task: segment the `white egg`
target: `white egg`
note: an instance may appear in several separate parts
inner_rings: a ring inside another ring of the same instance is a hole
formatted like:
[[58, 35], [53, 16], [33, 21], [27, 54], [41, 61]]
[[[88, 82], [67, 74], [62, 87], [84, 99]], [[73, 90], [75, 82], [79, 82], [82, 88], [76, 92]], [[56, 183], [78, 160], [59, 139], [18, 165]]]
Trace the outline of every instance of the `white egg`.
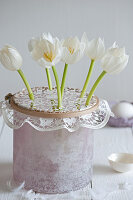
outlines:
[[130, 118], [133, 117], [133, 105], [131, 103], [125, 102], [121, 102], [116, 104], [112, 107], [112, 112], [114, 113], [116, 117], [126, 118]]

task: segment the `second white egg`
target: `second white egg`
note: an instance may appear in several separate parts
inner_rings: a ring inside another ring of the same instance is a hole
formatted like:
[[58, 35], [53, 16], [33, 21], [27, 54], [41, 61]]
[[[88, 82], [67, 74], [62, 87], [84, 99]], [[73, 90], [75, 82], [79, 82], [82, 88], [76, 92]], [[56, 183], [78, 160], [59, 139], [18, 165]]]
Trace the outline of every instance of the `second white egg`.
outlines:
[[133, 117], [133, 105], [131, 103], [125, 102], [121, 102], [116, 104], [112, 107], [112, 112], [114, 113], [116, 117], [126, 118], [130, 118]]

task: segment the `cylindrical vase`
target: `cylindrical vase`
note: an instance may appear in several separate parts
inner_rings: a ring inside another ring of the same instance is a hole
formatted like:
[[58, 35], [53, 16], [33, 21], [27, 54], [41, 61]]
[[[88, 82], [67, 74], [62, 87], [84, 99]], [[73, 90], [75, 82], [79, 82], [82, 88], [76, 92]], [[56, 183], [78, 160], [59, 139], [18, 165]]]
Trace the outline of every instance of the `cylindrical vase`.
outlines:
[[92, 129], [84, 128], [80, 128], [74, 132], [70, 132], [66, 129], [55, 130], [51, 131], [39, 131], [34, 129], [30, 124], [26, 123], [18, 129], [14, 130], [14, 139], [13, 162], [13, 172], [14, 180], [20, 183], [25, 181], [25, 189], [32, 189], [36, 192], [48, 194], [52, 194], [63, 193], [77, 190], [82, 188], [88, 185], [92, 179], [92, 170], [93, 148], [93, 138]]

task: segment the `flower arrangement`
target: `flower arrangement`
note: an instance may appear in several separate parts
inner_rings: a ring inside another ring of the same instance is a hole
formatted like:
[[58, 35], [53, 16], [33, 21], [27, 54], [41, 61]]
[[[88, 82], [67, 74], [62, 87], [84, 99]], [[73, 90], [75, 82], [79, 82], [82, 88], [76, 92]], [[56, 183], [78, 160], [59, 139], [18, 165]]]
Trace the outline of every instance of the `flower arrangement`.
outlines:
[[[29, 41], [28, 46], [31, 56], [41, 67], [45, 69], [48, 83], [48, 87], [37, 87], [31, 88], [22, 70], [22, 58], [18, 51], [13, 47], [9, 45], [5, 45], [0, 51], [0, 61], [5, 68], [12, 71], [17, 71], [21, 77], [27, 89], [12, 95], [7, 95], [4, 99], [8, 101], [0, 102], [0, 110], [2, 110], [2, 114], [5, 121], [9, 127], [13, 128], [14, 145], [13, 166], [13, 178], [15, 183], [22, 183], [25, 189], [31, 190], [37, 192], [47, 194], [58, 194], [78, 190], [86, 186], [91, 182], [92, 178], [93, 137], [92, 130], [105, 126], [111, 114], [111, 112], [106, 101], [102, 100], [99, 102], [97, 97], [92, 97], [98, 85], [106, 73], [113, 74], [121, 72], [127, 64], [129, 56], [125, 52], [125, 48], [120, 48], [114, 43], [112, 47], [105, 49], [104, 41], [100, 38], [89, 41], [85, 32], [80, 40], [76, 37], [70, 37], [64, 40], [60, 40], [49, 33], [43, 34], [37, 38], [33, 38]], [[85, 54], [90, 60], [90, 65], [82, 90], [65, 88], [65, 84], [68, 70], [70, 65], [78, 62]], [[98, 59], [101, 63], [102, 71], [89, 92], [86, 92], [92, 73], [94, 66]], [[60, 83], [56, 67], [60, 61], [64, 62], [64, 70], [62, 78]], [[56, 85], [56, 87], [52, 87], [51, 73], [53, 73]], [[73, 132], [73, 134], [68, 134], [68, 132]]]
[[[89, 41], [85, 32], [80, 40], [76, 37], [70, 37], [64, 40], [60, 40], [56, 37], [54, 38], [50, 33], [46, 34], [44, 33], [38, 38], [33, 38], [29, 41], [28, 46], [30, 52], [33, 59], [42, 67], [46, 70], [46, 73], [48, 82], [49, 90], [52, 90], [52, 82], [50, 72], [51, 68], [52, 69], [56, 83], [58, 99], [58, 109], [62, 109], [62, 103], [68, 66], [77, 62], [85, 55], [91, 60], [91, 61], [88, 73], [80, 95], [81, 100], [83, 98], [87, 89], [94, 65], [97, 60], [100, 60], [103, 71], [102, 72], [97, 79], [91, 89], [86, 100], [86, 106], [88, 106], [94, 92], [102, 78], [108, 73], [111, 74], [116, 74], [122, 71], [126, 66], [128, 62], [129, 56], [125, 52], [125, 48], [119, 48], [115, 42], [111, 48], [105, 49], [104, 41], [100, 38]], [[5, 45], [3, 49], [0, 50], [0, 60], [3, 66], [7, 69], [13, 71], [17, 71], [20, 75], [28, 91], [29, 97], [34, 103], [34, 95], [30, 86], [25, 76], [21, 69], [22, 63], [22, 58], [18, 51], [13, 47], [9, 45]], [[62, 80], [60, 85], [58, 74], [56, 70], [56, 64], [61, 61], [65, 63], [63, 75]]]

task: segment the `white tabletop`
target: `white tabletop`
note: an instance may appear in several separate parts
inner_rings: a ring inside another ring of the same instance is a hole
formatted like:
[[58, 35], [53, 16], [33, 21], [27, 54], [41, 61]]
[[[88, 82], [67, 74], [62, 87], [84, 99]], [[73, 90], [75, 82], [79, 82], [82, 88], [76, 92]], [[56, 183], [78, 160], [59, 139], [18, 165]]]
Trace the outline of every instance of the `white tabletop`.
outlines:
[[[111, 191], [116, 190], [116, 191], [112, 193], [104, 199], [109, 200], [133, 200], [133, 188], [129, 190], [119, 190], [118, 188], [119, 184], [125, 183], [129, 183], [133, 186], [133, 172], [123, 173], [118, 173], [112, 170], [109, 165], [107, 158], [111, 153], [118, 152], [128, 152], [133, 153], [133, 139], [132, 130], [129, 128], [114, 128], [106, 127], [99, 130], [95, 130], [94, 137], [94, 167], [93, 184], [93, 188], [102, 193], [102, 192], [107, 193]], [[0, 139], [0, 200], [16, 200], [21, 198], [8, 190], [6, 183], [12, 176], [12, 160], [13, 144], [13, 140], [12, 131], [9, 127], [5, 126], [3, 133]], [[88, 194], [83, 191], [82, 192], [77, 200], [89, 200]], [[0, 118], [0, 128], [2, 125], [2, 118]], [[67, 199], [71, 200], [70, 196], [66, 196], [65, 200]], [[84, 192], [84, 197], [81, 196]], [[96, 197], [101, 199], [98, 196]]]

